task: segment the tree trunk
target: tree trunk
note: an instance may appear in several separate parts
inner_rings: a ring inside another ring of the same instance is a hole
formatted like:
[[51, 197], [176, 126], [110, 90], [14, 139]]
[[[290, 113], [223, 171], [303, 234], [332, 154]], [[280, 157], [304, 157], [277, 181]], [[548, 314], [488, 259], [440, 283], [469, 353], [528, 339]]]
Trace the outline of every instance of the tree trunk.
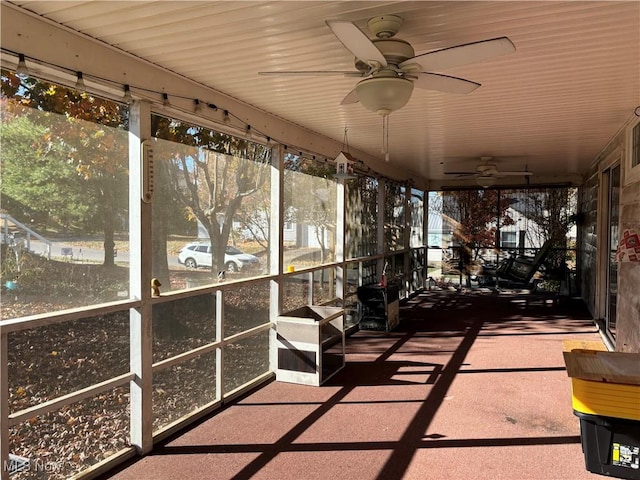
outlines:
[[104, 250], [105, 254], [103, 263], [105, 267], [114, 267], [115, 246], [114, 235], [114, 230], [112, 222], [108, 220], [105, 220], [104, 229]]
[[163, 204], [173, 201], [170, 177], [167, 165], [163, 162], [157, 162], [155, 171], [156, 177], [156, 191], [154, 197], [152, 211], [152, 278], [157, 278], [161, 284], [165, 286], [169, 289], [170, 283], [170, 275], [167, 256], [168, 230], [169, 216], [166, 214], [167, 210]]

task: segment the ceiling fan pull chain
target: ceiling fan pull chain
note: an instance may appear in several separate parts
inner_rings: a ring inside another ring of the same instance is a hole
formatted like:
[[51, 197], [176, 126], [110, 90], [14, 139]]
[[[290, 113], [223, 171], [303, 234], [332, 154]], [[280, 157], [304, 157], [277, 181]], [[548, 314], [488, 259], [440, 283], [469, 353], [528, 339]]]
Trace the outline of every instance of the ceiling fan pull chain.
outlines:
[[385, 155], [385, 161], [388, 162], [389, 160], [389, 115], [383, 115], [383, 146], [382, 151]]

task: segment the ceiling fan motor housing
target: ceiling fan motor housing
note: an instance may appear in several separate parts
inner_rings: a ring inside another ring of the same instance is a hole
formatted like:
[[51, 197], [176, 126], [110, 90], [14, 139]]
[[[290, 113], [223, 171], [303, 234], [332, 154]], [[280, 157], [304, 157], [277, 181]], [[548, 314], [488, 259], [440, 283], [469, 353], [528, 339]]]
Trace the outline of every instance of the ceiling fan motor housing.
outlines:
[[497, 166], [498, 165], [493, 164], [485, 163], [477, 166], [477, 171], [483, 175], [493, 175], [498, 173]]
[[371, 18], [367, 24], [369, 29], [373, 35], [379, 38], [389, 38], [395, 35], [399, 30], [403, 22], [403, 18], [396, 15], [384, 15]]
[[[407, 42], [403, 40], [393, 38], [395, 39], [377, 39], [371, 40], [380, 51], [387, 61], [387, 63], [396, 67], [406, 60], [415, 56], [415, 52], [412, 46]], [[367, 63], [356, 58], [354, 62], [356, 69], [363, 72], [368, 72], [371, 68]]]

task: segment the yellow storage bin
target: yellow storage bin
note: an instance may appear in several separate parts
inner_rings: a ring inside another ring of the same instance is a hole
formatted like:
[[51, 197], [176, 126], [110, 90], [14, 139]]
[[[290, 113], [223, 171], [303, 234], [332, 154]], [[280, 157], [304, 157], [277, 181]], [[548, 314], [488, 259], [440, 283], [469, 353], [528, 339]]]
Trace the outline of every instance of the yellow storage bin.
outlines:
[[587, 414], [640, 421], [640, 385], [610, 383], [571, 378], [572, 386], [572, 406], [575, 411]]
[[640, 353], [607, 352], [601, 345], [578, 341], [563, 341], [563, 355], [572, 387], [572, 404], [574, 413], [580, 420], [581, 443], [587, 470], [597, 474], [633, 480], [640, 480]]

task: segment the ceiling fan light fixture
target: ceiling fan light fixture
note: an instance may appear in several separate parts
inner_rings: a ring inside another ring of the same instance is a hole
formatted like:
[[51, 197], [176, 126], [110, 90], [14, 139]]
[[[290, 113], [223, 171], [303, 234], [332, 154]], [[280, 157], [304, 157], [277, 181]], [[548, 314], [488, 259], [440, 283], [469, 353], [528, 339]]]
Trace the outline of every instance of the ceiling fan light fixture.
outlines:
[[476, 181], [479, 186], [483, 188], [488, 188], [496, 184], [496, 180], [494, 176], [487, 176], [481, 175], [476, 178]]
[[356, 92], [359, 102], [367, 109], [381, 115], [387, 115], [405, 106], [410, 99], [413, 89], [413, 82], [409, 80], [397, 77], [379, 76], [363, 80], [356, 85]]
[[26, 79], [30, 76], [29, 71], [26, 64], [25, 55], [23, 54], [19, 54], [19, 61], [15, 72], [16, 76], [22, 80]]

